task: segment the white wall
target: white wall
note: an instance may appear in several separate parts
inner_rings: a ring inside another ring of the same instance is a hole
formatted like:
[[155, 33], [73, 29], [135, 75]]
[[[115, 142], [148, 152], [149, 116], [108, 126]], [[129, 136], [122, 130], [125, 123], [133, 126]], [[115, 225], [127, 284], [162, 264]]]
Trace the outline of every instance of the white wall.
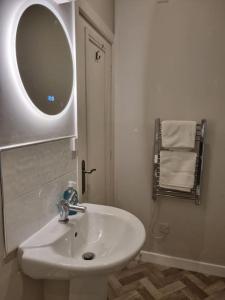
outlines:
[[[134, 213], [144, 222], [147, 230], [147, 241], [144, 249], [161, 253], [225, 265], [225, 245], [224, 240], [225, 220], [224, 216], [225, 206], [225, 191], [223, 179], [225, 175], [224, 143], [225, 125], [224, 117], [225, 105], [225, 0], [170, 0], [166, 3], [149, 0], [116, 0], [115, 14], [116, 48], [116, 73], [115, 134], [115, 175], [116, 183], [115, 192], [117, 205]], [[154, 120], [158, 117], [165, 119], [189, 119], [199, 120], [205, 117], [208, 121], [208, 132], [202, 201], [201, 207], [196, 207], [192, 202], [182, 199], [163, 199], [160, 203], [158, 221], [169, 223], [171, 231], [167, 238], [159, 242], [152, 240], [149, 233], [150, 217], [152, 202], [151, 196], [152, 170], [152, 155]]]
[[92, 7], [95, 11], [102, 19], [110, 29], [113, 33], [114, 29], [114, 0], [87, 0]]

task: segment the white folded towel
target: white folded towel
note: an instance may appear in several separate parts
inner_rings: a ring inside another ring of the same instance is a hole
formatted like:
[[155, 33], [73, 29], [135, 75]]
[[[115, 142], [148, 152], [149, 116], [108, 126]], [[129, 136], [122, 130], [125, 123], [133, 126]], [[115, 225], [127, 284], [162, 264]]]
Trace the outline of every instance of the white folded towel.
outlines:
[[160, 187], [177, 190], [183, 191], [190, 192], [194, 185], [196, 160], [197, 156], [195, 152], [173, 151], [160, 151], [160, 178], [159, 183]]
[[193, 149], [195, 145], [196, 127], [197, 124], [196, 121], [178, 121], [168, 120], [166, 121], [162, 121], [161, 124], [162, 142], [162, 146], [165, 148], [189, 148]]

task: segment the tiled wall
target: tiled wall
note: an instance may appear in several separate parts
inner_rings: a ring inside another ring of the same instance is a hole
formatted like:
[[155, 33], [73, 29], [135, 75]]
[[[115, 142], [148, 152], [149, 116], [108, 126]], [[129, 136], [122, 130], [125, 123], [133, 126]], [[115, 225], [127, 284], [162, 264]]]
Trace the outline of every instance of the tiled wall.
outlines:
[[63, 140], [61, 141], [16, 149], [2, 152], [2, 172], [3, 188], [5, 225], [6, 243], [8, 251], [12, 251], [22, 242], [34, 232], [39, 229], [57, 214], [56, 203], [62, 192], [66, 187], [69, 180], [76, 180], [76, 160], [72, 159], [69, 140]]
[[[54, 217], [57, 213], [56, 202], [67, 185], [68, 180], [76, 181], [77, 166], [76, 159], [72, 157], [69, 140], [64, 140], [4, 151], [1, 155], [2, 180], [3, 185], [4, 205], [6, 232], [8, 250], [12, 250], [25, 239], [39, 229]], [[32, 300], [43, 300], [43, 290], [42, 281], [33, 280], [21, 274], [18, 267], [16, 258], [6, 263], [2, 260], [4, 251], [3, 243], [2, 220], [0, 220], [0, 255], [1, 259], [0, 264], [0, 300], [26, 300], [31, 299], [32, 294]]]

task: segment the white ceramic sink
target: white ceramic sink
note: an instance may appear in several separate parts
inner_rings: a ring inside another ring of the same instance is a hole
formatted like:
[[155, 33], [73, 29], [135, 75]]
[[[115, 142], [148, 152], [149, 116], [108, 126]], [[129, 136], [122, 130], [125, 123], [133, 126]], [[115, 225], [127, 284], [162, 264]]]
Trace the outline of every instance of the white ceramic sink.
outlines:
[[[90, 204], [84, 204], [87, 208], [86, 214], [78, 213], [74, 216], [70, 216], [69, 224], [60, 224], [57, 217], [23, 243], [19, 248], [19, 262], [24, 273], [35, 279], [69, 279], [94, 275], [95, 276], [104, 276], [122, 267], [138, 254], [145, 240], [145, 231], [144, 227], [138, 218], [126, 211], [113, 207]], [[87, 252], [91, 252], [95, 254], [94, 260], [83, 260], [82, 255]]]

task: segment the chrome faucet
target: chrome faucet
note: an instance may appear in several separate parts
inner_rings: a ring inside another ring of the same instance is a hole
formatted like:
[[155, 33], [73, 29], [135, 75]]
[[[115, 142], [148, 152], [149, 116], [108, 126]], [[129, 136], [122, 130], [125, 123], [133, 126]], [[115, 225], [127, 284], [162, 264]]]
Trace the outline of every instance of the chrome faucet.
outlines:
[[70, 211], [77, 212], [85, 213], [87, 208], [86, 207], [79, 204], [78, 194], [76, 190], [73, 190], [69, 198], [67, 199], [64, 198], [60, 200], [57, 204], [60, 216], [59, 218], [59, 222], [63, 223], [67, 223], [69, 220], [68, 216]]

